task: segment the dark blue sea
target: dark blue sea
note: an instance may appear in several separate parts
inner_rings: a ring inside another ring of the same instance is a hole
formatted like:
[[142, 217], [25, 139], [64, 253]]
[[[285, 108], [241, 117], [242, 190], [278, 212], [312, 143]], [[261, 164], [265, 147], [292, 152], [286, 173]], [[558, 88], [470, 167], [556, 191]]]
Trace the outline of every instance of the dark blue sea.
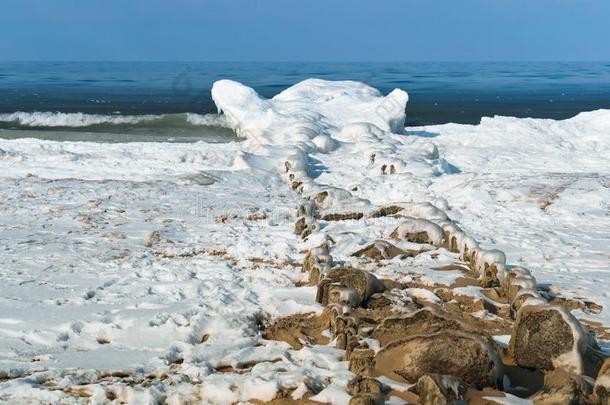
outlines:
[[[452, 122], [477, 124], [483, 116], [497, 115], [564, 119], [583, 111], [610, 107], [610, 62], [551, 63], [237, 63], [165, 62], [161, 63], [95, 62], [12, 62], [0, 64], [0, 114], [19, 112], [54, 112], [125, 115], [199, 113], [216, 112], [209, 93], [213, 81], [225, 78], [236, 80], [252, 87], [267, 98], [304, 79], [313, 77], [331, 80], [355, 80], [364, 82], [386, 93], [397, 87], [408, 91], [410, 98], [407, 108], [407, 125], [422, 125]], [[176, 120], [167, 123], [178, 134], [195, 138], [201, 129], [183, 128]], [[32, 124], [24, 125], [18, 121], [0, 119], [0, 129], [32, 130]], [[132, 131], [118, 131], [138, 134], [166, 132], [157, 127]], [[96, 129], [94, 124], [92, 132], [118, 132]], [[71, 129], [55, 126], [46, 130]], [[116, 134], [113, 140], [122, 140]]]

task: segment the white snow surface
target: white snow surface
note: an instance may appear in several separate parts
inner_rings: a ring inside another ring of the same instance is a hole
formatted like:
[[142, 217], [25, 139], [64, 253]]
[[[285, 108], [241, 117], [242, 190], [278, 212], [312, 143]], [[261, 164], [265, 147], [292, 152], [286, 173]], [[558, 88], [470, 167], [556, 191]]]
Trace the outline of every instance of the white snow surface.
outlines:
[[[259, 324], [279, 316], [320, 311], [313, 287], [294, 287], [294, 283], [306, 279], [299, 266], [304, 250], [318, 246], [324, 233], [332, 234], [338, 248], [331, 249], [332, 258], [375, 272], [378, 277], [406, 280], [416, 277], [432, 284], [450, 284], [461, 272], [430, 269], [457, 261], [457, 255], [442, 249], [368, 268], [351, 253], [378, 240], [387, 240], [398, 222], [386, 217], [324, 223], [323, 229], [305, 242], [294, 234], [295, 208], [302, 198], [287, 186], [285, 161], [303, 181], [304, 195], [335, 187], [350, 191], [329, 194], [333, 210], [366, 209], [382, 205], [429, 202], [441, 208], [484, 248], [505, 251], [508, 265], [524, 265], [549, 292], [602, 304], [602, 314], [574, 313], [610, 326], [610, 297], [604, 287], [609, 281], [610, 197], [610, 111], [587, 112], [565, 121], [495, 117], [474, 126], [453, 124], [403, 129], [408, 94], [397, 89], [385, 97], [366, 84], [309, 79], [267, 100], [242, 84], [225, 80], [215, 83], [211, 93], [227, 124], [246, 140], [227, 144], [100, 143], [56, 142], [28, 139], [0, 140], [0, 343], [0, 394], [0, 402], [88, 402], [65, 388], [74, 386], [90, 390], [92, 402], [102, 402], [110, 390], [119, 400], [135, 403], [185, 399], [224, 404], [255, 399], [270, 400], [281, 390], [292, 390], [295, 398], [308, 390], [317, 394], [316, 399], [344, 405], [350, 399], [344, 388], [351, 377], [341, 351], [329, 346], [312, 346], [296, 351], [284, 343], [262, 339]], [[409, 215], [443, 223], [428, 206], [411, 205]], [[137, 383], [131, 386], [116, 376], [129, 373]], [[230, 366], [239, 372], [220, 372]]]

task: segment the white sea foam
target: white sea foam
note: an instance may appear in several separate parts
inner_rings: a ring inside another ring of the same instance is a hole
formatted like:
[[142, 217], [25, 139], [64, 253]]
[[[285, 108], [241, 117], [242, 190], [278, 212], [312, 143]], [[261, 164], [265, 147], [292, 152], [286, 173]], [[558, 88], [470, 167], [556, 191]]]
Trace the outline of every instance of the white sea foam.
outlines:
[[150, 114], [144, 115], [128, 115], [114, 114], [110, 115], [77, 113], [51, 112], [16, 112], [0, 114], [0, 122], [11, 123], [26, 127], [86, 127], [100, 125], [132, 125], [158, 123], [159, 125], [170, 124], [188, 124], [196, 126], [229, 127], [225, 116], [217, 114], [206, 114], [186, 113], [154, 115]]
[[37, 127], [84, 127], [93, 125], [108, 124], [137, 124], [143, 122], [158, 120], [162, 118], [162, 115], [105, 115], [78, 113], [48, 112], [13, 112], [15, 113], [0, 114], [0, 121], [7, 122], [13, 122], [24, 126]]
[[204, 115], [192, 113], [186, 113], [186, 122], [187, 122], [193, 125], [203, 126], [207, 126], [222, 127], [229, 128], [229, 124], [228, 124], [225, 116], [218, 114], [204, 114]]

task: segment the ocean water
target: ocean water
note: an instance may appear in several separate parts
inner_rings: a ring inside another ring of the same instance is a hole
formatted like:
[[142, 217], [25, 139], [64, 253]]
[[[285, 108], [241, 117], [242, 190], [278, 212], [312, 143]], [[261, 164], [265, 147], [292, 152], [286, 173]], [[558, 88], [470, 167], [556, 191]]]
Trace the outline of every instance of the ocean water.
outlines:
[[[234, 79], [248, 85], [264, 96], [270, 97], [301, 80], [311, 77], [333, 80], [357, 80], [371, 85], [386, 93], [397, 87], [409, 91], [410, 99], [407, 109], [407, 125], [424, 125], [451, 122], [477, 124], [483, 116], [499, 115], [562, 119], [584, 111], [610, 107], [610, 62], [552, 63], [219, 63], [165, 62], [161, 63], [95, 62], [80, 63], [70, 62], [13, 62], [0, 64], [0, 138], [37, 137], [48, 139], [96, 140], [106, 142], [141, 140], [166, 140], [179, 142], [201, 140], [216, 142], [235, 138], [229, 130], [215, 125], [194, 125], [186, 120], [186, 113], [208, 114], [217, 112], [210, 96], [212, 82], [223, 78]], [[127, 116], [154, 115], [158, 118], [136, 123], [126, 122], [114, 123], [112, 119], [90, 125], [54, 121], [52, 125], [40, 121], [14, 118], [14, 112], [56, 112], [94, 114], [116, 117]]]

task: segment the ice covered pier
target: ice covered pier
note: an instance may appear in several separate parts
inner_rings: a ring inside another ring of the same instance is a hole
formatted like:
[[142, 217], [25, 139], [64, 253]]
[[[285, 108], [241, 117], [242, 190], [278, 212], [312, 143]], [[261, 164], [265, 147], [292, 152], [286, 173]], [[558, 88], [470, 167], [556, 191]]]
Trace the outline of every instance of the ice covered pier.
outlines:
[[[346, 384], [351, 404], [375, 404], [399, 398], [412, 403], [437, 404], [461, 400], [478, 403], [506, 403], [513, 395], [547, 403], [607, 403], [610, 362], [597, 344], [595, 337], [569, 310], [587, 303], [561, 300], [541, 289], [528, 268], [508, 264], [503, 251], [483, 247], [450, 218], [447, 201], [426, 193], [423, 178], [450, 174], [452, 169], [433, 143], [406, 141], [403, 134], [407, 94], [399, 89], [384, 97], [364, 85], [348, 82], [332, 83], [308, 79], [270, 100], [261, 100], [252, 90], [233, 82], [218, 82], [213, 89], [214, 99], [234, 129], [246, 138], [253, 151], [242, 164], [282, 170], [288, 187], [301, 196], [294, 231], [308, 248], [302, 267], [310, 284], [317, 287], [316, 301], [325, 307], [321, 313], [289, 316], [273, 320], [263, 329], [265, 338], [287, 341], [296, 351], [308, 345], [331, 344], [343, 350], [354, 377]], [[455, 279], [439, 283], [432, 274], [452, 271]], [[312, 400], [333, 400], [332, 395], [317, 394]]]

